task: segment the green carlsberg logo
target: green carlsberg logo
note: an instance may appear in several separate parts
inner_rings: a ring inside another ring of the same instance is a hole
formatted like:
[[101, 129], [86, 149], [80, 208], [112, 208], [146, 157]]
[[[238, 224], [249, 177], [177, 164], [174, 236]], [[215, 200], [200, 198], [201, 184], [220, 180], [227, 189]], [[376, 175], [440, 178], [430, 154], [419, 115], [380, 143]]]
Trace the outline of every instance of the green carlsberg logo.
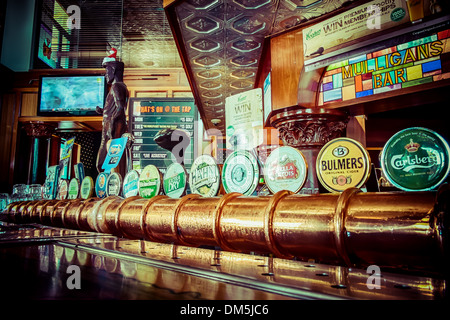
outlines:
[[402, 20], [405, 16], [406, 15], [406, 11], [402, 8], [395, 8], [391, 13], [391, 20], [395, 22]]

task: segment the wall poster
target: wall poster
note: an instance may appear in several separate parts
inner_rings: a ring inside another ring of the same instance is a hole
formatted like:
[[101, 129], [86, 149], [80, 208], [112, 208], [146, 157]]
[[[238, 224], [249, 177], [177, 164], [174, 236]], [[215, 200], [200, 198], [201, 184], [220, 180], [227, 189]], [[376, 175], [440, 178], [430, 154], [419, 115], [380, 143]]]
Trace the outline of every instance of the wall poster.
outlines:
[[263, 135], [262, 131], [263, 127], [263, 94], [261, 88], [256, 88], [251, 90], [234, 95], [226, 98], [226, 128], [227, 148], [233, 149], [239, 145], [238, 148], [243, 148], [248, 150], [256, 147], [263, 143]]

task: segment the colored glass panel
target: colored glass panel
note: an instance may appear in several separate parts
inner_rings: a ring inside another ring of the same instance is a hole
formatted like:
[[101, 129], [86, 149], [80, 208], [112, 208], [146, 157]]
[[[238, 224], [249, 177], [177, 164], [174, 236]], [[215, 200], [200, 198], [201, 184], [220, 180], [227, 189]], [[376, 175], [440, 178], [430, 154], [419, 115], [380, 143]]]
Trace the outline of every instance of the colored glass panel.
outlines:
[[333, 89], [333, 82], [328, 82], [330, 83], [324, 83], [323, 86], [323, 91], [328, 91]]
[[438, 33], [438, 39], [440, 40], [445, 39], [450, 37], [450, 29], [448, 30], [442, 31]]
[[376, 68], [375, 59], [371, 59], [367, 60], [367, 69], [368, 71], [372, 71], [376, 70]]
[[338, 74], [333, 75], [333, 87], [334, 89], [339, 88], [343, 86], [342, 75], [342, 73], [338, 73]]
[[446, 79], [450, 79], [450, 72], [446, 72], [448, 73], [442, 73], [444, 74], [437, 75], [433, 77], [433, 81], [438, 81]]
[[386, 73], [387, 72], [394, 71], [399, 69], [403, 69], [407, 67], [413, 66], [415, 64], [411, 63], [408, 63], [410, 64], [401, 65], [390, 68], [385, 69], [373, 72], [373, 75]]
[[356, 92], [361, 92], [363, 90], [362, 87], [362, 78], [361, 76], [357, 76], [356, 78], [355, 76], [355, 84]]
[[433, 57], [428, 59], [422, 60], [421, 60], [414, 62], [414, 65], [424, 64], [425, 63], [433, 61], [440, 60], [439, 58], [440, 58], [438, 55], [437, 57]]
[[366, 80], [362, 82], [363, 87], [363, 91], [366, 91], [372, 89], [372, 79], [368, 79], [370, 80]]
[[408, 81], [414, 80], [422, 78], [422, 67], [419, 65], [415, 66], [414, 66], [406, 68], [407, 73], [407, 77]]
[[438, 75], [442, 73], [442, 71], [440, 70], [434, 70], [436, 71], [426, 72], [428, 73], [423, 73], [423, 77], [425, 78], [426, 77]]
[[328, 83], [333, 81], [333, 80], [332, 76], [327, 76], [323, 78], [323, 83]]
[[343, 99], [344, 101], [349, 100], [356, 98], [356, 93], [354, 84], [349, 86], [343, 87], [342, 90]]
[[437, 61], [433, 61], [422, 64], [422, 72], [424, 73], [432, 71], [437, 71], [435, 70], [441, 69], [441, 61], [439, 60], [435, 60]]
[[387, 68], [386, 64], [386, 60], [385, 56], [381, 56], [376, 59], [376, 65], [378, 70]]
[[359, 98], [364, 97], [370, 95], [374, 94], [373, 93], [373, 89], [369, 89], [371, 90], [367, 90], [360, 92], [356, 92], [356, 98]]
[[437, 35], [434, 35], [427, 37], [416, 40], [402, 44], [401, 44], [397, 46], [397, 50], [402, 50], [410, 48], [438, 40], [437, 37]]
[[330, 90], [328, 91], [324, 91], [323, 96], [324, 102], [326, 102], [338, 100], [342, 99], [342, 91], [339, 87], [339, 89]]
[[443, 52], [441, 53], [445, 53], [450, 52], [450, 38], [448, 39], [446, 39], [442, 41], [443, 45]]
[[332, 70], [326, 72], [324, 76], [325, 77], [331, 76], [338, 73], [341, 73], [341, 69], [339, 68]]
[[429, 83], [433, 81], [433, 79], [432, 77], [429, 77], [425, 78], [420, 78], [416, 80], [406, 82], [402, 84], [402, 88], [412, 87], [413, 86]]
[[349, 64], [353, 64], [358, 62], [365, 61], [367, 58], [366, 54], [365, 54], [349, 59], [348, 62], [349, 60]]
[[329, 102], [339, 100], [345, 101], [370, 95], [382, 93], [449, 78], [450, 74], [446, 63], [441, 63], [441, 56], [445, 53], [450, 51], [450, 28], [437, 34], [391, 47], [371, 53], [366, 53], [349, 59], [334, 63], [327, 67], [321, 87], [323, 94], [319, 94], [319, 105]]
[[333, 70], [337, 68], [340, 68], [345, 66], [348, 65], [348, 60], [345, 60], [340, 62], [334, 63], [328, 66], [326, 70], [328, 71]]
[[362, 81], [365, 81], [370, 79], [371, 81], [372, 77], [372, 73], [366, 73], [362, 75]]
[[355, 84], [355, 78], [353, 77], [349, 78], [347, 78], [343, 80], [343, 85], [344, 87], [351, 86]]
[[379, 88], [375, 88], [373, 93], [376, 94], [387, 92], [394, 90], [401, 89], [401, 84], [394, 84], [396, 85], [391, 85]]

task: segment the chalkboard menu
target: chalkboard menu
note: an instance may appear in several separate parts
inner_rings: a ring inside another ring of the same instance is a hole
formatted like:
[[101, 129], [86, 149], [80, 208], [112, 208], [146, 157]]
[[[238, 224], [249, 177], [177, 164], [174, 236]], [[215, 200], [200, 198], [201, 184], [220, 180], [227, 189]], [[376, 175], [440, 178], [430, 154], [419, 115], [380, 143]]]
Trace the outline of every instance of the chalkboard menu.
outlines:
[[[155, 165], [163, 175], [168, 166], [177, 160], [176, 154], [182, 153], [184, 162], [183, 164], [188, 172], [196, 156], [195, 147], [198, 137], [196, 136], [197, 128], [197, 108], [192, 98], [131, 98], [129, 110], [129, 126], [135, 139], [132, 148], [132, 157], [133, 169], [140, 173], [147, 165]], [[172, 137], [172, 141], [175, 141], [176, 146], [171, 151], [162, 147], [155, 142], [155, 138], [160, 131], [165, 129], [179, 129], [188, 133], [190, 140], [176, 135]]]

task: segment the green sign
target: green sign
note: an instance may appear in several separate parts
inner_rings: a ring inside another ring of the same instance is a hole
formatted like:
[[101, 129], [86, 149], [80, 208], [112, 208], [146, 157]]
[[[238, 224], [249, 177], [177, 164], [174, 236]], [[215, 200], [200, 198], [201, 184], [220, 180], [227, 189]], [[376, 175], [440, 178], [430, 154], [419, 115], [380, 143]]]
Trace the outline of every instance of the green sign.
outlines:
[[157, 167], [153, 165], [149, 165], [144, 168], [139, 178], [139, 193], [141, 197], [146, 198], [151, 198], [159, 194], [161, 187], [161, 176], [159, 171]]
[[450, 150], [446, 141], [437, 133], [425, 128], [414, 127], [403, 130], [397, 133], [389, 139], [382, 152], [381, 159], [381, 164], [387, 179], [395, 186], [400, 189], [407, 191], [423, 191], [435, 189], [446, 179], [449, 173], [449, 158]]
[[166, 195], [172, 198], [180, 198], [184, 193], [186, 189], [187, 183], [186, 178], [187, 180], [187, 174], [183, 166], [177, 163], [173, 163], [168, 167], [165, 176], [164, 174], [164, 179], [163, 183], [164, 191]]

